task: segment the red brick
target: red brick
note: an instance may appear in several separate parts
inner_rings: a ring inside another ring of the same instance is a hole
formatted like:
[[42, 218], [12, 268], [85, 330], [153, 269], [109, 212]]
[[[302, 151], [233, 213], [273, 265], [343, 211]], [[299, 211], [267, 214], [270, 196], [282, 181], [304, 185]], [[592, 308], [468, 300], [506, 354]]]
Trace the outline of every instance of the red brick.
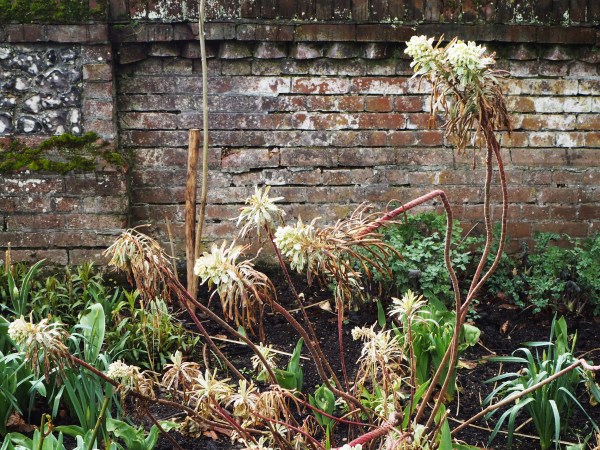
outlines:
[[352, 80], [351, 92], [355, 93], [364, 94], [396, 95], [406, 93], [407, 86], [406, 84], [407, 80], [405, 78], [371, 77], [357, 77]]
[[47, 37], [49, 41], [64, 43], [80, 43], [88, 41], [88, 29], [87, 25], [47, 25]]
[[279, 164], [279, 150], [259, 149], [245, 149], [243, 150], [230, 150], [222, 154], [222, 165], [223, 169], [245, 169], [265, 167], [277, 167]]
[[570, 148], [566, 150], [566, 157], [568, 161], [568, 165], [584, 167], [600, 167], [600, 152], [596, 149], [582, 149]]
[[43, 259], [45, 260], [45, 266], [56, 265], [61, 266], [65, 266], [69, 264], [69, 262], [67, 250], [54, 250], [32, 249], [25, 250], [11, 249], [11, 259], [15, 262], [25, 262], [29, 264], [35, 263]]
[[511, 159], [513, 164], [527, 166], [537, 166], [541, 167], [548, 166], [566, 165], [567, 161], [567, 154], [565, 149], [544, 149], [516, 148], [511, 150]]
[[90, 81], [112, 81], [112, 64], [85, 64], [83, 67], [83, 79]]
[[45, 213], [46, 214], [30, 215], [16, 215], [8, 216], [7, 225], [7, 231], [21, 231], [47, 229], [63, 229], [66, 223], [64, 215], [53, 214]]
[[23, 42], [42, 42], [47, 40], [46, 33], [46, 26], [41, 24], [23, 24], [22, 29]]
[[280, 150], [281, 164], [283, 166], [296, 167], [312, 167], [316, 166], [331, 167], [337, 165], [337, 152], [326, 149], [294, 148], [284, 148]]
[[88, 27], [88, 38], [89, 42], [94, 43], [104, 43], [109, 41], [109, 30], [107, 24], [90, 24], [86, 27]]
[[358, 124], [360, 128], [371, 129], [401, 129], [405, 128], [406, 122], [405, 116], [403, 114], [393, 113], [372, 113], [370, 114], [367, 113], [358, 115]]
[[365, 100], [365, 111], [372, 112], [389, 112], [393, 110], [393, 105], [392, 98], [388, 97], [367, 97]]
[[389, 148], [353, 148], [349, 149], [340, 149], [338, 155], [338, 161], [340, 166], [359, 166], [390, 165], [396, 163], [397, 151]]
[[292, 82], [291, 93], [312, 94], [344, 94], [350, 91], [350, 83], [347, 79], [329, 78], [295, 78]]
[[600, 205], [596, 204], [583, 204], [579, 206], [579, 211], [578, 218], [581, 220], [598, 220], [600, 217]]
[[425, 98], [421, 96], [398, 96], [395, 100], [395, 110], [399, 112], [418, 112], [423, 111], [423, 102]]
[[7, 42], [15, 43], [18, 42], [23, 42], [24, 38], [23, 33], [23, 25], [19, 24], [8, 24], [3, 27], [7, 35]]
[[126, 113], [120, 115], [121, 125], [124, 129], [177, 129], [177, 115], [168, 113]]
[[84, 84], [83, 95], [85, 99], [98, 99], [111, 100], [113, 97], [113, 87], [112, 83], [105, 82], [101, 82], [93, 83], [89, 82]]

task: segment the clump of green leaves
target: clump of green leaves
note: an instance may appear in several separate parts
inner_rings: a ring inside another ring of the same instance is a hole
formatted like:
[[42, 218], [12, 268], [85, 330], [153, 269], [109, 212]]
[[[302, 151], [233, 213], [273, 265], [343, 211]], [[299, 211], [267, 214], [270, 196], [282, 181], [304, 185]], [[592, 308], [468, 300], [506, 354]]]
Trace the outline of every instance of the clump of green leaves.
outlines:
[[[508, 418], [508, 442], [511, 446], [519, 412], [524, 409], [532, 419], [539, 437], [542, 450], [549, 449], [553, 441], [558, 450], [560, 434], [567, 428], [574, 406], [578, 407], [587, 415], [585, 410], [575, 396], [578, 385], [585, 383], [595, 401], [600, 400], [600, 389], [581, 367], [577, 367], [526, 395], [517, 401], [500, 416], [490, 437], [490, 443]], [[516, 372], [502, 374], [487, 381], [488, 383], [505, 380], [494, 389], [483, 402], [488, 405], [497, 396], [505, 397], [519, 393], [555, 375], [575, 362], [573, 352], [577, 338], [573, 337], [570, 346], [565, 318], [561, 318], [553, 321], [550, 334], [550, 340], [546, 342], [527, 342], [510, 356], [490, 358], [492, 361], [522, 364], [523, 368]], [[597, 433], [598, 427], [588, 415], [591, 424]], [[487, 420], [495, 414], [496, 410], [486, 415]], [[524, 356], [513, 356], [518, 353]]]
[[535, 313], [548, 308], [554, 311], [565, 309], [571, 312], [580, 313], [586, 305], [592, 306], [595, 315], [600, 315], [600, 262], [600, 234], [584, 240], [576, 240], [565, 235], [543, 233], [535, 236], [535, 246], [532, 252], [525, 247], [520, 259], [505, 257], [500, 268], [490, 279], [489, 288], [490, 292], [504, 295], [522, 308], [531, 307]]
[[110, 143], [100, 139], [99, 135], [93, 132], [88, 132], [81, 136], [77, 136], [67, 133], [49, 138], [35, 147], [29, 147], [18, 140], [13, 140], [7, 148], [0, 148], [0, 173], [12, 172], [21, 170], [46, 171], [62, 174], [75, 170], [86, 171], [93, 171], [97, 166], [98, 160], [102, 160], [109, 165], [119, 167], [126, 167], [126, 160], [122, 155], [112, 149]]
[[[397, 295], [410, 289], [428, 299], [437, 299], [449, 305], [454, 297], [451, 281], [444, 262], [444, 237], [446, 222], [445, 216], [432, 212], [413, 215], [407, 215], [400, 223], [389, 225], [383, 230], [383, 241], [389, 244], [400, 252], [403, 258], [396, 258], [388, 263], [392, 273], [392, 282]], [[479, 237], [462, 237], [462, 229], [455, 220], [453, 230], [453, 236], [452, 263], [459, 277], [464, 277], [472, 266], [474, 262], [473, 249], [482, 243]]]

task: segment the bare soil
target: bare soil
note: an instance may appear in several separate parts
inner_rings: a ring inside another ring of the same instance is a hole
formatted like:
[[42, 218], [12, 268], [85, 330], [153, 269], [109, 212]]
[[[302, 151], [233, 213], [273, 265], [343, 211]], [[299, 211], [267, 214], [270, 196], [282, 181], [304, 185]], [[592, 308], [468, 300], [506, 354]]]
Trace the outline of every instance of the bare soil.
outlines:
[[[484, 361], [486, 356], [511, 354], [522, 342], [548, 340], [552, 315], [548, 313], [533, 315], [505, 304], [500, 299], [489, 299], [478, 306], [479, 317], [474, 322], [482, 331], [480, 344], [466, 351], [462, 358], [475, 368], [460, 370], [458, 379], [460, 391], [454, 403], [450, 405], [450, 416], [462, 421], [481, 410], [481, 401], [492, 390], [492, 386], [483, 382], [498, 374], [500, 364]], [[576, 356], [585, 355], [587, 360], [600, 361], [600, 326], [590, 313], [582, 316], [568, 317], [569, 333], [577, 333]], [[337, 337], [337, 315], [313, 306], [308, 311], [324, 351], [333, 367], [341, 373], [340, 352]], [[358, 312], [349, 314], [344, 327], [344, 351], [347, 367], [351, 370], [360, 353], [360, 345], [352, 340], [350, 332], [353, 327], [373, 324], [378, 319], [375, 304], [366, 304]], [[265, 314], [264, 326], [267, 334], [267, 343], [277, 348], [291, 353], [298, 339], [298, 335], [280, 315]], [[199, 449], [215, 450], [237, 448], [227, 437], [221, 436], [216, 439], [210, 437], [192, 438], [173, 433], [176, 440], [186, 449], [192, 450]], [[461, 432], [458, 438], [469, 444], [486, 447], [489, 436], [489, 428], [494, 426], [493, 418], [488, 424], [482, 422]], [[304, 278], [294, 277], [298, 291], [304, 293], [306, 304], [315, 304], [332, 297], [327, 290], [307, 286]], [[564, 435], [563, 440], [576, 443], [583, 432], [589, 433], [589, 420], [577, 409], [572, 419], [570, 431]], [[292, 311], [298, 307], [281, 274], [275, 273], [270, 276], [278, 288], [278, 300]], [[223, 350], [236, 364], [247, 365], [251, 354], [250, 350], [242, 345], [224, 343]], [[303, 362], [305, 391], [311, 392], [321, 381], [311, 360]], [[589, 396], [583, 388], [578, 396], [581, 402], [595, 421], [600, 424], [600, 406], [592, 407], [588, 401]], [[536, 440], [528, 437], [516, 437], [512, 449], [522, 450], [540, 448]], [[489, 448], [500, 449], [508, 448], [505, 434], [499, 434]], [[164, 450], [173, 448], [172, 444], [162, 436], [156, 449]], [[168, 418], [173, 413], [162, 408], [154, 411], [160, 419]], [[520, 430], [521, 434], [536, 436], [530, 423]], [[208, 323], [207, 327], [213, 334], [224, 334], [221, 330]], [[301, 314], [297, 311], [293, 315], [302, 323]], [[310, 356], [304, 347], [303, 356]], [[335, 445], [344, 444], [338, 440]]]

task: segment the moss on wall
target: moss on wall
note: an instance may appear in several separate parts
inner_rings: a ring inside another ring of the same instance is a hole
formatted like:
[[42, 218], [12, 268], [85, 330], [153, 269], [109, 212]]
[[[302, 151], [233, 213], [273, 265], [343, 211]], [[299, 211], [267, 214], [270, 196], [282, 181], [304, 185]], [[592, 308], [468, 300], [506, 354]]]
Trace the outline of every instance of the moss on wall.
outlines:
[[33, 23], [37, 22], [50, 23], [77, 23], [90, 20], [105, 20], [107, 12], [107, 0], [99, 0], [97, 8], [89, 8], [88, 0], [0, 0], [0, 23], [14, 22], [21, 23]]
[[96, 133], [90, 132], [80, 136], [76, 136], [69, 134], [54, 136], [32, 148], [25, 145], [16, 139], [6, 148], [0, 147], [0, 173], [4, 173], [25, 170], [37, 171], [41, 170], [64, 174], [74, 170], [88, 172], [96, 170], [98, 161], [103, 161], [108, 165], [115, 167], [126, 168], [128, 163], [121, 154], [113, 150], [108, 142], [100, 140]]

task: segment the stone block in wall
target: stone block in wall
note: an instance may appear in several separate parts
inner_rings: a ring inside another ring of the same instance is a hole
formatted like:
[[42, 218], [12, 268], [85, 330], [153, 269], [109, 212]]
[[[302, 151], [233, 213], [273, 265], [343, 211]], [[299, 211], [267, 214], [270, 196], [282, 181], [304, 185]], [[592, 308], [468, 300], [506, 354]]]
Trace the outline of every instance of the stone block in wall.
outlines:
[[82, 133], [81, 112], [81, 100], [83, 84], [82, 75], [81, 50], [80, 46], [63, 46], [35, 44], [26, 46], [21, 44], [9, 45], [0, 46], [0, 70], [3, 74], [3, 79], [0, 83], [0, 135], [25, 134], [60, 134], [65, 132]]

